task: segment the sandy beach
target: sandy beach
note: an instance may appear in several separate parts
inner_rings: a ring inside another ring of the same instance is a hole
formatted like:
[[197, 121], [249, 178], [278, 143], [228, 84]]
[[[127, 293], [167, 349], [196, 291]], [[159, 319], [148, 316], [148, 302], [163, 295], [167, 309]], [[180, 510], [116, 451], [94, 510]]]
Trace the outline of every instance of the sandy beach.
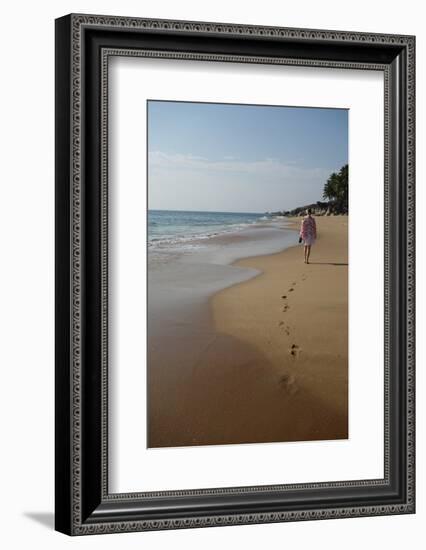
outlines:
[[[344, 439], [348, 437], [348, 218], [344, 216], [317, 217], [318, 239], [312, 250], [310, 265], [303, 264], [302, 246], [293, 246], [279, 253], [245, 258], [231, 264], [236, 268], [254, 270], [258, 275], [214, 293], [205, 305], [199, 303], [178, 322], [164, 323], [159, 318], [148, 347], [149, 447]], [[300, 221], [292, 218], [291, 224], [298, 228]]]

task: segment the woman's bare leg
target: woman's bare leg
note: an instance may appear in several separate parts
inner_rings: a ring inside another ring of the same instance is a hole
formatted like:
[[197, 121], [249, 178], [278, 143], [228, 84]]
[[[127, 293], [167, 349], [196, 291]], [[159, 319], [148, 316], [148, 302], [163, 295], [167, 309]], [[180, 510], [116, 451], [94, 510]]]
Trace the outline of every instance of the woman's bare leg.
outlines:
[[307, 252], [308, 248], [306, 244], [304, 247], [304, 263], [307, 263]]
[[306, 263], [309, 263], [309, 259], [311, 250], [311, 246], [309, 245], [306, 247], [305, 248], [307, 249], [306, 256]]

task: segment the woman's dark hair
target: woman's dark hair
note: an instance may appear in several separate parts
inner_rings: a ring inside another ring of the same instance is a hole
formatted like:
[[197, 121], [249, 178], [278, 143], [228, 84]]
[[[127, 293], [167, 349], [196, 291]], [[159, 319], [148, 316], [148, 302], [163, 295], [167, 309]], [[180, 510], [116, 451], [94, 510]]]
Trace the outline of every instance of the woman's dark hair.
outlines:
[[309, 208], [308, 207], [307, 212], [309, 215], [312, 214], [312, 210], [313, 209]]

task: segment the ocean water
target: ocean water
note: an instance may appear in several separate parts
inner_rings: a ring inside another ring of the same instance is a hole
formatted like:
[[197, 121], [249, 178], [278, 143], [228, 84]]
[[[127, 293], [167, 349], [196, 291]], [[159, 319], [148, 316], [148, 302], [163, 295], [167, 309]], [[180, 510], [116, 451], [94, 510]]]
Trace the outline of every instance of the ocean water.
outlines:
[[[160, 267], [165, 263], [188, 262], [200, 264], [215, 264], [228, 265], [238, 259], [246, 257], [274, 253], [296, 244], [296, 232], [288, 228], [288, 221], [283, 218], [261, 213], [245, 213], [148, 210], [148, 266], [150, 270]], [[170, 264], [167, 269], [171, 269]]]
[[155, 325], [161, 335], [165, 323], [172, 322], [182, 323], [188, 313], [189, 309], [205, 307], [208, 297], [226, 287], [249, 279], [258, 275], [259, 271], [253, 268], [233, 265], [238, 259], [276, 253], [297, 244], [298, 232], [289, 227], [288, 220], [265, 214], [150, 210], [148, 214], [148, 301], [149, 319], [151, 331]]
[[185, 245], [189, 245], [193, 242], [198, 242], [202, 239], [206, 239], [227, 233], [236, 232], [254, 225], [266, 222], [271, 218], [264, 214], [250, 213], [179, 211], [157, 210], [148, 210], [148, 246], [153, 248]]

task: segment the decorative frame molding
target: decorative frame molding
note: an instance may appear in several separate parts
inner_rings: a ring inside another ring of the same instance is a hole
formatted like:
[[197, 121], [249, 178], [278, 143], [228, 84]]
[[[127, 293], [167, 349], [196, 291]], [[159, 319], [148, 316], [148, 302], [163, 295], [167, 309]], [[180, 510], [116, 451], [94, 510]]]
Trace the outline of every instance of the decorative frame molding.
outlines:
[[[76, 535], [222, 525], [414, 513], [414, 285], [415, 57], [415, 38], [410, 36], [352, 33], [346, 32], [84, 15], [70, 15], [56, 21], [56, 308], [56, 529], [69, 534]], [[384, 479], [372, 480], [148, 493], [108, 494], [108, 351], [108, 218], [107, 214], [108, 194], [108, 58], [118, 55], [161, 58], [362, 69], [383, 71], [385, 80], [385, 381]], [[188, 498], [188, 508], [176, 507], [176, 498]], [[350, 506], [342, 504], [351, 494], [354, 500]], [[328, 497], [329, 503], [321, 502], [321, 493]], [[208, 49], [202, 43], [210, 38]]]

